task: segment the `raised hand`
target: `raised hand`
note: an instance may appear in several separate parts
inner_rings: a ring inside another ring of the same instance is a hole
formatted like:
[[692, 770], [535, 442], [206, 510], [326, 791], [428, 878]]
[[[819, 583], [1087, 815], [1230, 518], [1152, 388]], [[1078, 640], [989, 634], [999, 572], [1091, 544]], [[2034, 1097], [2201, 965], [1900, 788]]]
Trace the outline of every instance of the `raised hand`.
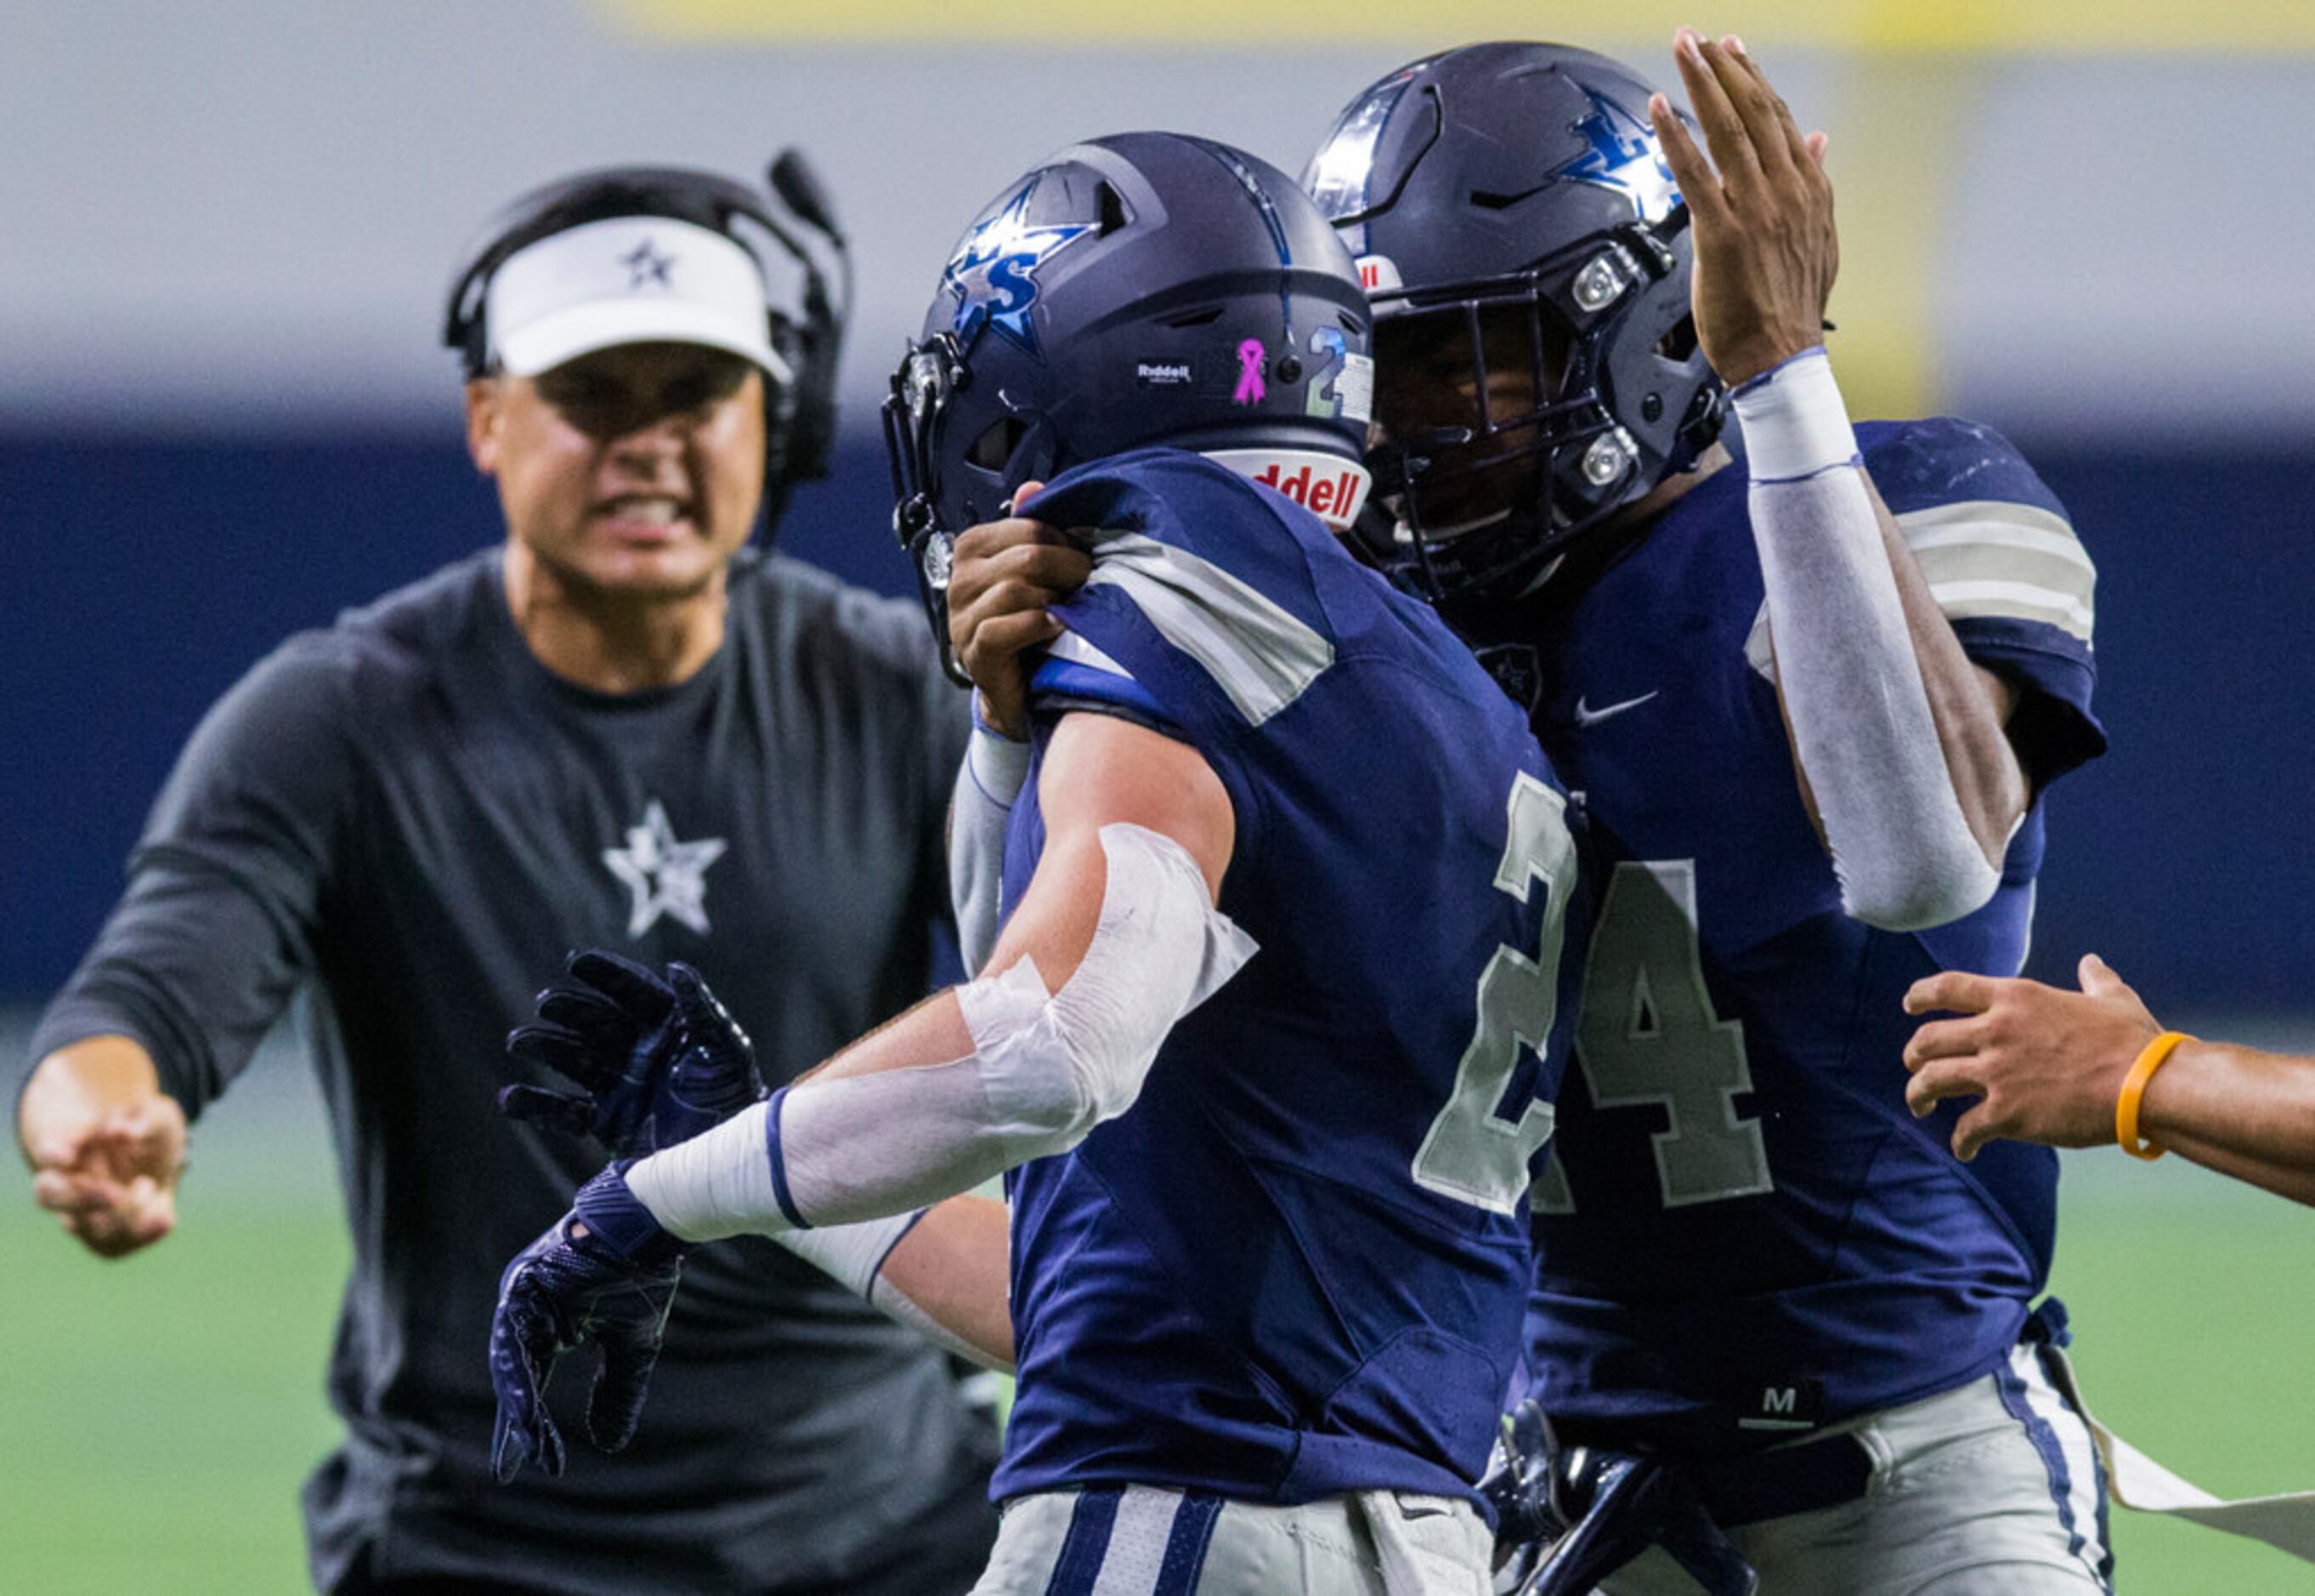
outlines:
[[1716, 372], [1732, 388], [1823, 341], [1824, 315], [1840, 262], [1832, 184], [1823, 169], [1824, 134], [1801, 135], [1788, 109], [1734, 35], [1715, 43], [1685, 27], [1674, 36], [1677, 65], [1711, 155], [1708, 163], [1664, 94], [1651, 99], [1652, 120], [1690, 215], [1694, 240], [1693, 311], [1699, 344]]
[[614, 1165], [580, 1189], [571, 1212], [515, 1257], [503, 1273], [491, 1334], [490, 1369], [497, 1403], [491, 1463], [495, 1479], [506, 1484], [529, 1461], [556, 1477], [566, 1465], [565, 1446], [545, 1400], [558, 1360], [592, 1343], [602, 1351], [585, 1419], [590, 1441], [606, 1453], [623, 1450], [635, 1433], [687, 1246], [661, 1229], [625, 1184], [621, 1165]]
[[566, 977], [538, 995], [537, 1020], [514, 1030], [506, 1042], [510, 1058], [561, 1074], [581, 1089], [574, 1094], [525, 1085], [509, 1086], [499, 1094], [502, 1113], [575, 1136], [593, 1136], [621, 1157], [641, 1157], [717, 1124], [765, 1095], [750, 1041], [690, 965], [671, 962], [665, 978], [616, 953], [591, 949], [571, 956]]

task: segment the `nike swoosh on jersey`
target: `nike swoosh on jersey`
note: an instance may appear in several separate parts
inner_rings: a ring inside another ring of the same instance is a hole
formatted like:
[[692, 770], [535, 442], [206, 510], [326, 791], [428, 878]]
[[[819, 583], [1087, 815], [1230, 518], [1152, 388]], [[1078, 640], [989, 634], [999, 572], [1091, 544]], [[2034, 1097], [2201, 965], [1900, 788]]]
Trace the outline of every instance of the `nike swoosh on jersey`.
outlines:
[[1574, 711], [1575, 724], [1580, 728], [1588, 728], [1646, 703], [1659, 695], [1660, 689], [1594, 710], [1588, 707], [1581, 696]]

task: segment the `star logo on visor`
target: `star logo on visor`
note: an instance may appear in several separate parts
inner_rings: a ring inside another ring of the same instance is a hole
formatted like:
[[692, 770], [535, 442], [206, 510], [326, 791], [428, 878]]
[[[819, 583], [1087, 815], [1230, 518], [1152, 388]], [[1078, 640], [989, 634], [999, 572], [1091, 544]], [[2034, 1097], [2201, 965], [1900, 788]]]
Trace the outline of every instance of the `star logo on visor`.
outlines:
[[1620, 192], [1633, 203], [1637, 220], [1651, 224], [1664, 221], [1680, 200], [1677, 186], [1652, 127], [1596, 92], [1588, 92], [1592, 111], [1573, 124], [1571, 130], [1586, 139], [1589, 147], [1551, 174]]
[[674, 257], [658, 253], [652, 241], [646, 237], [631, 252], [618, 258], [619, 263], [628, 269], [630, 277], [627, 288], [632, 292], [652, 285], [664, 288], [671, 288], [670, 270], [677, 262]]
[[1032, 179], [1004, 208], [970, 231], [945, 270], [943, 282], [957, 295], [952, 331], [967, 349], [985, 325], [1033, 355], [1040, 351], [1029, 313], [1040, 291], [1035, 273], [1054, 253], [1095, 229], [1091, 224], [1030, 225], [1024, 214], [1035, 184]]
[[633, 894], [627, 935], [639, 938], [664, 915], [704, 935], [710, 928], [704, 904], [705, 871], [725, 853], [728, 843], [719, 838], [683, 843], [677, 838], [661, 802], [650, 800], [642, 823], [625, 829], [625, 847], [603, 850], [601, 860]]

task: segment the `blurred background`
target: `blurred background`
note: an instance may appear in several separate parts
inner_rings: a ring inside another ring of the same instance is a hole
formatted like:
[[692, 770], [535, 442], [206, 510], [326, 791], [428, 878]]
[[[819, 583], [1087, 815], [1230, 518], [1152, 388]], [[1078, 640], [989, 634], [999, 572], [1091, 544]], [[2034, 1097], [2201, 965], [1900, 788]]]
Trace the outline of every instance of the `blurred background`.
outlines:
[[[589, 164], [679, 161], [757, 178], [777, 146], [802, 144], [820, 164], [854, 241], [859, 279], [838, 474], [790, 508], [782, 545], [865, 584], [903, 590], [874, 406], [963, 222], [1013, 176], [1071, 138], [1141, 126], [1210, 133], [1297, 171], [1343, 100], [1401, 59], [1482, 37], [1555, 37], [1619, 53], [1666, 81], [1674, 24], [1740, 31], [1806, 126], [1829, 129], [1844, 237], [1833, 359], [1858, 416], [1965, 413], [2007, 431], [2066, 501], [2099, 566], [2100, 704], [2115, 750], [2056, 790], [2032, 971], [2057, 980], [2096, 948], [2179, 1027], [2315, 1051], [2315, 660], [2302, 611], [2315, 575], [2315, 11], [2299, 0], [2243, 0], [2220, 13], [2142, 0], [1737, 0], [1544, 8], [1486, 1], [958, 5], [937, 0], [395, 0], [7, 2], [0, 22], [0, 1071], [17, 1080], [31, 1010], [67, 973], [120, 885], [121, 861], [178, 747], [207, 704], [274, 643], [499, 536], [493, 499], [466, 462], [441, 297], [484, 218], [519, 191]], [[0, 1160], [0, 1425], [13, 1460], [0, 1507], [0, 1587], [48, 1590], [294, 1590], [301, 1580], [293, 1491], [329, 1437], [319, 1380], [343, 1257], [333, 1170], [292, 1034], [198, 1129], [181, 1234], [145, 1258], [101, 1265], [50, 1234], [15, 1160]], [[2071, 1156], [2057, 1289], [2071, 1301], [2092, 1404], [2140, 1446], [2224, 1495], [2315, 1486], [2315, 1217], [2175, 1166], [2132, 1166], [2112, 1151]], [[2127, 1590], [2307, 1591], [2315, 1576], [2275, 1553], [2170, 1523], [2125, 1519], [2115, 1527]]]

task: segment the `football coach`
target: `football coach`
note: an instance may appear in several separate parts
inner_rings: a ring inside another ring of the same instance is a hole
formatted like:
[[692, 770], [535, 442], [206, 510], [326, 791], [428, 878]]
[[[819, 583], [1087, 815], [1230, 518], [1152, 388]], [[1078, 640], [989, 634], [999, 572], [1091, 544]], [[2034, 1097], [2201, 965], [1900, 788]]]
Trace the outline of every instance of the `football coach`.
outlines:
[[696, 171], [625, 168], [572, 178], [519, 201], [456, 280], [447, 336], [465, 359], [467, 447], [504, 511], [505, 542], [280, 645], [211, 708], [176, 764], [129, 864], [127, 891], [37, 1031], [17, 1125], [40, 1201], [92, 1252], [120, 1257], [170, 1233], [190, 1122], [231, 1085], [294, 993], [307, 989], [353, 1252], [327, 1388], [346, 1433], [304, 1493], [312, 1576], [322, 1590], [946, 1592], [968, 1587], [995, 1534], [985, 1490], [995, 1440], [927, 1344], [767, 1242], [720, 1243], [697, 1258], [630, 1455], [510, 1489], [488, 1485], [492, 1399], [483, 1359], [501, 1262], [562, 1212], [604, 1149], [501, 1119], [492, 1099], [513, 1072], [500, 1047], [570, 947], [613, 946], [650, 965], [687, 960], [758, 1025], [758, 1051], [774, 1082], [815, 1062], [926, 990], [932, 924], [947, 911], [942, 821], [971, 723], [916, 612], [748, 545], [798, 481], [824, 474], [830, 441], [842, 244], [818, 188], [786, 161], [767, 194]]

